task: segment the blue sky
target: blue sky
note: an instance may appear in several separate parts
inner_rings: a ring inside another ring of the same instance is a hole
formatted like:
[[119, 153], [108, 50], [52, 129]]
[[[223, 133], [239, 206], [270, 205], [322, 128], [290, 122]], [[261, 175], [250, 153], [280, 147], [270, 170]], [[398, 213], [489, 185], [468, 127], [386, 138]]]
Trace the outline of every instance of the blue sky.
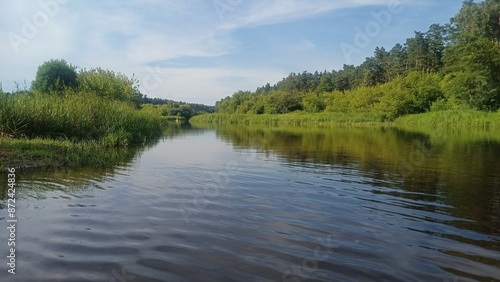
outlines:
[[414, 30], [425, 32], [432, 23], [447, 23], [460, 9], [462, 0], [286, 0], [107, 0], [95, 1], [49, 0], [0, 0], [2, 8], [0, 12], [0, 81], [5, 91], [13, 91], [16, 80], [23, 87], [25, 79], [29, 88], [39, 65], [50, 59], [62, 59], [81, 68], [101, 67], [139, 78], [142, 92], [148, 96], [199, 103], [212, 104], [238, 90], [253, 90], [267, 83], [274, 84], [291, 72], [340, 69], [344, 63], [357, 65], [373, 54], [376, 45], [388, 49], [412, 36]]

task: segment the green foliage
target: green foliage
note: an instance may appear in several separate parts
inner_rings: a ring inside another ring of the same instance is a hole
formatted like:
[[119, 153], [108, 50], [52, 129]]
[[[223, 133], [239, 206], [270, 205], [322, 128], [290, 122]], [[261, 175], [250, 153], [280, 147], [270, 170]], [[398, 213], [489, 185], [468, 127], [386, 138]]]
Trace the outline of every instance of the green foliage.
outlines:
[[281, 114], [263, 114], [259, 115], [247, 114], [205, 114], [196, 116], [190, 119], [190, 123], [195, 126], [217, 125], [228, 124], [246, 124], [267, 125], [271, 126], [278, 125], [326, 125], [357, 124], [361, 123], [368, 124], [378, 123], [383, 121], [383, 117], [380, 115], [372, 113], [346, 114], [342, 113], [326, 113], [308, 114], [300, 112], [293, 112], [295, 113]]
[[208, 113], [212, 113], [215, 112], [215, 106], [203, 105], [205, 104], [189, 103], [159, 98], [150, 98], [146, 96], [148, 95], [143, 95], [141, 99], [140, 98], [140, 103], [141, 105], [145, 105], [149, 104], [157, 106], [162, 105], [168, 105], [169, 108], [178, 108], [182, 105], [186, 105], [190, 107], [194, 112], [194, 114]]
[[289, 92], [288, 92], [278, 90], [273, 92], [266, 96], [264, 108], [264, 112], [268, 114], [282, 114], [300, 110], [303, 108], [301, 104], [300, 97]]
[[78, 75], [79, 92], [89, 93], [108, 99], [122, 101], [138, 103], [141, 97], [137, 80], [129, 78], [123, 74], [108, 70], [104, 70], [100, 68], [96, 68], [88, 70], [82, 70]]
[[[115, 164], [131, 156], [129, 149], [124, 149], [124, 155], [112, 147], [121, 148], [149, 143], [162, 135], [166, 121], [172, 118], [179, 119], [187, 119], [198, 113], [189, 104], [158, 99], [149, 99], [161, 105], [145, 105], [141, 111], [137, 109], [139, 103], [148, 99], [139, 92], [137, 80], [129, 78], [122, 74], [98, 68], [80, 71], [77, 75], [74, 67], [69, 65], [63, 60], [52, 60], [39, 67], [36, 79], [33, 83], [31, 91], [17, 89], [13, 94], [3, 92], [0, 86], [0, 166], [28, 167], [47, 166], [80, 166], [87, 165], [98, 166]], [[199, 111], [213, 111], [213, 107], [196, 104], [191, 104]]]
[[432, 112], [426, 113], [424, 114], [410, 115], [397, 118], [394, 123], [399, 126], [431, 128], [445, 127], [448, 128], [467, 128], [500, 129], [500, 112], [488, 112], [458, 109], [460, 110], [452, 110]]
[[181, 119], [189, 120], [193, 116], [197, 114], [191, 107], [189, 104], [181, 104], [172, 102], [170, 103], [161, 105], [145, 104], [141, 105], [141, 111], [146, 112], [152, 113], [159, 116], [170, 117], [183, 118]]
[[77, 74], [74, 66], [68, 65], [65, 60], [51, 60], [39, 66], [35, 79], [32, 84], [32, 89], [33, 91], [46, 94], [51, 93], [60, 93], [66, 88], [72, 88], [76, 87], [77, 83]]
[[456, 16], [451, 19], [452, 29], [452, 38], [455, 42], [463, 40], [463, 38], [479, 38], [477, 37], [485, 38], [497, 44], [500, 44], [500, 26], [499, 22], [500, 6], [500, 2], [497, 0], [486, 0], [475, 4], [473, 0], [467, 0], [463, 2], [461, 10]]
[[384, 93], [380, 100], [380, 104], [376, 105], [377, 112], [386, 113], [388, 118], [391, 119], [404, 115], [422, 113], [430, 110], [432, 103], [442, 97], [441, 89], [439, 83], [442, 77], [438, 74], [434, 73], [411, 72], [405, 77], [401, 77], [394, 80], [387, 84], [380, 87], [381, 93]]
[[311, 93], [307, 93], [302, 99], [302, 102], [303, 108], [305, 112], [314, 113], [322, 112], [325, 108], [326, 106], [324, 101], [321, 95], [310, 92]]
[[497, 110], [500, 106], [500, 78], [497, 73], [500, 73], [500, 45], [490, 41], [486, 38], [467, 38], [448, 48], [445, 53], [445, 57], [446, 66], [445, 71], [448, 73], [442, 83], [444, 92], [447, 97], [453, 97], [464, 101], [469, 106], [474, 109], [483, 110]]
[[44, 137], [69, 139], [75, 141], [95, 140], [109, 146], [116, 146], [139, 145], [160, 135], [162, 130], [161, 117], [137, 110], [127, 102], [114, 101], [97, 96], [91, 93], [77, 93], [67, 90], [59, 96], [35, 94], [0, 95], [0, 133], [17, 137], [25, 136], [31, 138]]

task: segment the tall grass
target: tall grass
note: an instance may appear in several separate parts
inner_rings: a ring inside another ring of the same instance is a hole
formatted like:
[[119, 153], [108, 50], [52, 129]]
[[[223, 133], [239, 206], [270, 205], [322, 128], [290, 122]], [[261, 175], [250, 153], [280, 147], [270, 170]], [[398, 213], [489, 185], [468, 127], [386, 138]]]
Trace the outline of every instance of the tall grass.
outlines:
[[238, 124], [285, 125], [328, 125], [351, 124], [370, 124], [384, 122], [384, 116], [382, 115], [371, 113], [358, 113], [354, 114], [340, 113], [317, 113], [313, 114], [301, 112], [293, 112], [295, 113], [283, 114], [263, 114], [259, 115], [251, 114], [205, 114], [192, 117], [189, 122], [194, 125], [205, 125], [210, 124], [214, 125], [231, 124]]
[[439, 111], [405, 116], [397, 118], [394, 123], [399, 126], [424, 127], [433, 128], [443, 127], [452, 128], [472, 128], [495, 129], [500, 129], [500, 112], [487, 112], [471, 110], [449, 110], [447, 111]]
[[219, 125], [239, 124], [252, 125], [295, 125], [299, 126], [316, 125], [322, 126], [335, 125], [366, 124], [379, 124], [383, 123], [392, 125], [410, 127], [427, 127], [432, 128], [439, 127], [456, 128], [461, 127], [495, 129], [500, 129], [500, 112], [486, 112], [470, 110], [454, 110], [450, 111], [443, 111], [429, 112], [421, 114], [408, 115], [400, 117], [393, 121], [386, 119], [384, 114], [366, 113], [310, 113], [298, 112], [280, 115], [274, 114], [264, 114], [260, 115], [250, 114], [205, 114], [192, 117], [189, 122], [196, 126]]
[[29, 139], [17, 139], [2, 137], [0, 140], [0, 175], [4, 172], [4, 168], [9, 167], [21, 168], [40, 167], [56, 167], [95, 166], [107, 166], [128, 163], [135, 156], [137, 148], [109, 148], [104, 151], [98, 142], [88, 141], [76, 143], [66, 140], [40, 139], [41, 138]]
[[161, 135], [162, 131], [162, 118], [155, 114], [136, 110], [133, 105], [123, 102], [101, 98], [93, 94], [79, 93], [66, 93], [62, 95], [46, 95], [26, 93], [21, 94], [7, 95], [0, 93], [0, 134], [19, 137], [37, 138], [35, 137], [68, 139], [72, 141], [84, 141], [93, 140], [103, 145], [110, 146], [118, 146], [137, 145], [148, 141]]

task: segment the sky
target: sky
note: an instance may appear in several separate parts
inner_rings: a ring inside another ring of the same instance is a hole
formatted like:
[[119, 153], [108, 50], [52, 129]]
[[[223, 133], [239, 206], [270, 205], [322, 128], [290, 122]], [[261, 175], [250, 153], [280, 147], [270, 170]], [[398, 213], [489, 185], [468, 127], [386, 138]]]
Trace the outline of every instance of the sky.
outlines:
[[403, 43], [417, 31], [426, 31], [432, 23], [446, 24], [460, 10], [462, 0], [212, 0], [112, 0], [88, 1], [66, 0], [0, 0], [0, 81], [4, 91], [13, 91], [17, 85], [22, 89], [29, 88], [39, 66], [50, 59], [63, 59], [80, 69], [88, 69], [98, 67], [115, 71], [139, 80], [141, 92], [147, 96], [209, 105], [239, 90], [253, 90], [268, 83], [272, 85], [291, 73], [338, 70], [345, 64], [358, 65], [373, 54], [375, 47], [380, 46], [389, 50], [397, 43]]

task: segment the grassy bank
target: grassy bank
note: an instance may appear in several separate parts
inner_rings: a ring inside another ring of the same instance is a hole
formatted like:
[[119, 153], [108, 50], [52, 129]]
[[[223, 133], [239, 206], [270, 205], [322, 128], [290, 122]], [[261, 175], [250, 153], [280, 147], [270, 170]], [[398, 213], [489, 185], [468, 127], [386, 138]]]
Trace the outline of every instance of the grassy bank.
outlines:
[[394, 121], [394, 124], [399, 126], [414, 127], [441, 128], [472, 128], [495, 129], [500, 129], [500, 112], [487, 112], [468, 110], [461, 110], [459, 111], [439, 111], [405, 116], [398, 118]]
[[35, 167], [66, 167], [89, 166], [109, 166], [127, 162], [131, 160], [135, 154], [136, 150], [129, 148], [108, 148], [104, 150], [102, 145], [95, 142], [83, 142], [77, 143], [67, 140], [57, 140], [34, 138], [36, 139], [16, 139], [5, 137], [0, 138], [0, 174], [5, 172], [7, 168], [13, 167], [23, 169]]
[[283, 125], [292, 125], [301, 126], [314, 125], [325, 126], [362, 124], [366, 125], [375, 124], [383, 124], [410, 127], [414, 126], [421, 127], [447, 127], [451, 128], [458, 127], [485, 128], [500, 129], [500, 113], [496, 112], [484, 112], [469, 110], [462, 111], [446, 111], [430, 112], [422, 114], [411, 115], [400, 117], [393, 121], [386, 120], [383, 115], [368, 113], [357, 114], [335, 113], [294, 113], [277, 115], [269, 114], [256, 115], [252, 114], [208, 114], [196, 116], [190, 119], [190, 123], [196, 126], [219, 125], [239, 124], [252, 125], [268, 125], [272, 126]]
[[133, 154], [134, 149], [126, 149], [139, 146], [153, 141], [162, 135], [164, 127], [168, 120], [161, 116], [139, 110], [131, 103], [103, 98], [93, 94], [83, 93], [66, 92], [62, 94], [48, 94], [19, 93], [11, 95], [0, 93], [0, 168], [11, 167], [23, 168], [32, 167], [47, 167], [104, 166], [123, 162]]
[[15, 137], [65, 139], [77, 142], [84, 141], [93, 141], [107, 147], [138, 145], [160, 136], [162, 132], [162, 117], [150, 113], [139, 111], [128, 103], [101, 98], [91, 94], [81, 93], [66, 93], [62, 95], [39, 95], [27, 93], [11, 95], [0, 94], [0, 134]]
[[354, 124], [374, 124], [383, 122], [384, 119], [382, 115], [370, 113], [347, 114], [343, 113], [318, 113], [312, 114], [300, 112], [285, 114], [263, 114], [259, 115], [253, 114], [205, 114], [192, 117], [189, 122], [194, 125], [214, 125], [235, 124], [258, 125], [269, 125], [273, 126], [278, 125], [331, 125]]

